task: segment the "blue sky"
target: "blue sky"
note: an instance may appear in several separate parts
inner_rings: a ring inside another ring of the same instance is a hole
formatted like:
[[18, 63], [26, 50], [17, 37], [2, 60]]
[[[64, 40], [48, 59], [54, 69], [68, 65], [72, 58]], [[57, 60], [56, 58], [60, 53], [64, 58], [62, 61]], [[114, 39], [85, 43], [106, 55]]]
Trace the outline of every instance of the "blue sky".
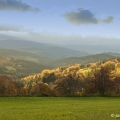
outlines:
[[[98, 38], [117, 38], [117, 42], [120, 38], [120, 33], [119, 35], [120, 27], [120, 1], [118, 0], [0, 0], [0, 13], [1, 17], [0, 24], [0, 34], [2, 34], [24, 39], [52, 43], [58, 43], [66, 41], [70, 42], [69, 41], [70, 38], [72, 43], [75, 40], [79, 41], [79, 39], [86, 38], [93, 39], [93, 38], [98, 40]], [[2, 36], [1, 39], [3, 39]]]

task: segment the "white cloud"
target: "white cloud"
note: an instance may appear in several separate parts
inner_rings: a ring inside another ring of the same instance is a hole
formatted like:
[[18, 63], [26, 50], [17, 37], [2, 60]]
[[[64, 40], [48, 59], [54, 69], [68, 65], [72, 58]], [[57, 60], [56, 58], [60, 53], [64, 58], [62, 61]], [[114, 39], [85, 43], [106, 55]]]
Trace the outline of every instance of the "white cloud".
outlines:
[[64, 14], [63, 16], [70, 22], [77, 25], [86, 24], [94, 24], [105, 23], [109, 23], [113, 21], [113, 17], [111, 16], [106, 17], [105, 19], [101, 19], [96, 17], [95, 14], [93, 14], [90, 10], [80, 9], [76, 10], [78, 11], [74, 11]]

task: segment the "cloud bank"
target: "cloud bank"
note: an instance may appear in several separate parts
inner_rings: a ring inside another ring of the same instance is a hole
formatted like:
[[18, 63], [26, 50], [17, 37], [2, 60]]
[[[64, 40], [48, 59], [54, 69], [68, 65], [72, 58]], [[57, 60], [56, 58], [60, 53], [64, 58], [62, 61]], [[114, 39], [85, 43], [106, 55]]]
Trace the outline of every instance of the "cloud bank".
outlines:
[[0, 10], [16, 10], [24, 12], [27, 11], [37, 12], [40, 11], [39, 8], [33, 8], [29, 5], [25, 3], [21, 3], [23, 2], [20, 0], [0, 0]]
[[101, 19], [96, 17], [95, 14], [93, 14], [90, 10], [80, 9], [76, 10], [78, 11], [74, 11], [64, 14], [63, 16], [70, 22], [77, 25], [86, 24], [95, 24], [104, 23], [108, 23], [112, 22], [114, 18], [111, 16], [106, 17], [105, 19]]

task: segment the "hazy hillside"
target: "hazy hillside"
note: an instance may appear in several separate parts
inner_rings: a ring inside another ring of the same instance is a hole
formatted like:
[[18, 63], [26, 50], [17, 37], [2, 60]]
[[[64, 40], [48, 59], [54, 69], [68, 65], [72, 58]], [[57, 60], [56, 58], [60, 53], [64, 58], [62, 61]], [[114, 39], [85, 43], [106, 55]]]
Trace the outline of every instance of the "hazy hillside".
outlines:
[[[27, 48], [22, 50], [1, 49], [0, 50], [0, 56], [6, 58], [11, 58], [9, 59], [13, 58], [23, 60], [30, 61], [44, 65], [50, 66], [52, 68], [62, 66], [72, 65], [77, 63], [81, 64], [93, 62], [100, 60], [106, 60], [111, 58], [120, 57], [120, 54], [116, 53], [104, 53], [91, 55], [80, 57], [67, 57], [67, 56], [61, 59], [56, 60], [52, 60], [48, 58], [45, 58], [49, 56], [46, 56], [50, 54], [49, 51], [46, 51], [46, 54], [44, 50], [42, 52], [42, 50], [38, 48], [39, 49], [35, 48], [34, 49], [32, 48]], [[50, 57], [55, 57], [55, 54], [54, 53], [50, 53], [53, 55]]]
[[[116, 56], [116, 54], [112, 53], [111, 54], [109, 53], [100, 53], [102, 54], [88, 55], [90, 56], [80, 57], [69, 57], [62, 59], [56, 60], [53, 64], [53, 66], [57, 67], [62, 66], [66, 66], [76, 64], [76, 63], [81, 64], [89, 63], [94, 62], [101, 60], [107, 60], [113, 58], [117, 57]], [[118, 53], [117, 55], [119, 55], [120, 56]]]
[[76, 43], [72, 45], [68, 44], [67, 46], [67, 44], [63, 45], [59, 45], [44, 43], [37, 42], [24, 40], [0, 40], [0, 48], [7, 49], [17, 50], [36, 54], [38, 56], [51, 59], [54, 60], [56, 60], [68, 57], [79, 57], [95, 54], [99, 54], [103, 52], [112, 52], [119, 53], [120, 50], [119, 45], [115, 45], [117, 46], [115, 47], [114, 48], [112, 44], [108, 45], [97, 44], [93, 45], [95, 44], [86, 44], [86, 45], [84, 44], [76, 45]]
[[25, 60], [16, 58], [12, 58], [0, 57], [0, 74], [3, 75], [10, 75], [18, 79], [19, 79], [26, 76], [31, 74], [38, 73], [43, 70], [45, 69], [49, 69], [52, 67], [45, 65], [41, 64], [34, 61]]
[[80, 64], [90, 63], [95, 62], [101, 60], [105, 60], [118, 57], [120, 56], [120, 54], [114, 53], [104, 53], [100, 54], [92, 55], [81, 57], [67, 57], [63, 59], [56, 60], [52, 60], [42, 57], [39, 56], [33, 53], [30, 53], [16, 50], [0, 49], [0, 74], [11, 75], [19, 79], [31, 74], [38, 73], [46, 69], [52, 69], [57, 67], [73, 65], [77, 63]]
[[41, 57], [33, 53], [31, 53], [22, 51], [7, 49], [0, 49], [0, 56], [3, 57], [12, 58], [23, 59], [24, 60], [36, 62], [42, 64], [49, 64], [47, 63], [51, 62], [51, 60], [47, 58], [43, 57]]
[[67, 48], [62, 47], [51, 44], [47, 44], [43, 43], [30, 41], [20, 40], [0, 40], [0, 48], [6, 49], [10, 49], [19, 50], [26, 51], [32, 53], [34, 53], [42, 57], [46, 57], [52, 59], [56, 59], [54, 60], [66, 57], [70, 57], [75, 56], [73, 57], [77, 56], [75, 57], [80, 56], [84, 56], [89, 54], [87, 52], [83, 52], [75, 50], [74, 50]]
[[120, 45], [118, 44], [112, 43], [114, 44], [108, 44], [110, 45], [106, 44], [98, 44], [100, 43], [96, 44], [92, 43], [92, 40], [91, 43], [82, 44], [78, 43], [79, 44], [74, 43], [73, 45], [68, 44], [70, 45], [61, 45], [64, 47], [75, 50], [79, 51], [83, 51], [88, 53], [90, 54], [97, 53], [95, 54], [99, 53], [106, 52], [111, 52], [120, 53], [120, 46], [119, 48]]
[[[52, 69], [57, 67], [73, 65], [77, 63], [79, 64], [83, 64], [95, 62], [101, 60], [107, 60], [113, 58], [120, 57], [120, 54], [116, 53], [110, 53], [112, 52], [106, 53], [105, 53], [90, 55], [87, 56], [87, 54], [85, 53], [73, 50], [55, 46], [51, 44], [46, 44], [28, 41], [17, 41], [17, 42], [13, 40], [13, 41], [6, 42], [4, 41], [0, 41], [0, 48], [1, 46], [0, 53], [0, 74], [12, 75], [13, 76], [20, 79], [21, 78], [31, 74], [38, 73], [45, 69]], [[82, 56], [85, 55], [86, 54], [86, 56]], [[78, 57], [81, 56], [83, 57]], [[2, 49], [3, 48], [5, 49]], [[72, 57], [69, 57], [70, 56]]]

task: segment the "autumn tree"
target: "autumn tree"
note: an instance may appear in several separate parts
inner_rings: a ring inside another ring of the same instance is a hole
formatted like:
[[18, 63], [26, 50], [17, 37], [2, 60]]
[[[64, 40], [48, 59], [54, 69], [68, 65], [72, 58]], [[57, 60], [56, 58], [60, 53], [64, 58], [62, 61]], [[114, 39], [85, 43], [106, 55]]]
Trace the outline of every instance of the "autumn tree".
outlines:
[[53, 72], [49, 70], [43, 70], [41, 74], [41, 78], [44, 83], [49, 83], [55, 81], [55, 77], [54, 72]]
[[1, 76], [0, 79], [0, 96], [15, 96], [17, 94], [17, 90], [14, 82], [12, 78], [5, 75], [3, 76]]
[[47, 83], [39, 82], [37, 83], [33, 83], [31, 89], [30, 90], [30, 94], [33, 96], [52, 96], [52, 92], [48, 84]]
[[73, 73], [69, 74], [63, 78], [61, 79], [56, 80], [54, 90], [55, 92], [56, 90], [56, 94], [59, 96], [73, 96], [80, 95], [80, 93], [82, 90], [83, 85], [83, 81], [81, 77], [80, 76], [76, 76], [76, 74], [71, 74]]
[[16, 92], [17, 94], [15, 95], [20, 96], [25, 96], [26, 93], [24, 92], [26, 92], [24, 86], [23, 82], [21, 81], [15, 81], [14, 83], [16, 87]]
[[117, 66], [115, 71], [113, 71], [113, 75], [114, 87], [114, 91], [115, 95], [120, 95], [120, 67], [118, 66]]
[[114, 85], [112, 80], [111, 79], [111, 71], [109, 66], [108, 68], [108, 66], [104, 64], [105, 65], [101, 65], [100, 67], [94, 69], [91, 74], [93, 74], [88, 77], [88, 84], [86, 86], [86, 90], [88, 94], [92, 94], [99, 93], [100, 96], [104, 96], [105, 92], [108, 92], [112, 90], [113, 88], [114, 90]]

